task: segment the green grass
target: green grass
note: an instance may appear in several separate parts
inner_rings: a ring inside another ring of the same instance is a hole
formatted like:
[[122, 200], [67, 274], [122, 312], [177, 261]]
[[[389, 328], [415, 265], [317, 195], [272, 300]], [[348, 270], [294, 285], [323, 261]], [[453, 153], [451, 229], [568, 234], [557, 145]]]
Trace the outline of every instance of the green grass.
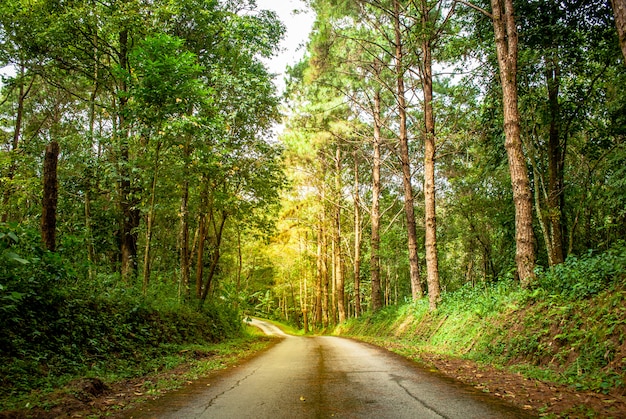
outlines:
[[[582, 390], [591, 390], [606, 393], [623, 390], [626, 377], [626, 296], [621, 270], [610, 278], [604, 277], [604, 290], [585, 294], [585, 298], [574, 299], [570, 292], [559, 294], [553, 291], [559, 287], [524, 290], [511, 281], [503, 281], [489, 286], [465, 287], [455, 292], [445, 294], [439, 308], [434, 312], [428, 311], [428, 302], [424, 299], [398, 307], [388, 307], [374, 314], [368, 314], [357, 320], [351, 320], [335, 329], [335, 334], [350, 335], [391, 349], [407, 357], [418, 360], [421, 352], [434, 353], [463, 358], [520, 372], [529, 377], [569, 385]], [[567, 290], [575, 289], [571, 284], [582, 281], [569, 272]]]

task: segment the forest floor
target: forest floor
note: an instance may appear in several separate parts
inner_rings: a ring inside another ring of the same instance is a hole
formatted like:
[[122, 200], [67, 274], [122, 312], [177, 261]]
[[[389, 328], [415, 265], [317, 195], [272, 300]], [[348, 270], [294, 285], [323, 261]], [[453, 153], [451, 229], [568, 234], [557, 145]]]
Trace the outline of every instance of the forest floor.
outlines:
[[519, 374], [489, 366], [483, 366], [471, 361], [439, 355], [427, 354], [420, 354], [421, 361], [428, 367], [435, 369], [442, 374], [451, 378], [473, 386], [478, 389], [509, 402], [523, 409], [528, 410], [541, 416], [552, 417], [583, 418], [595, 417], [610, 418], [626, 418], [626, 398], [622, 395], [612, 394], [608, 395], [585, 391], [578, 391], [568, 386], [549, 383], [540, 380], [527, 378]]

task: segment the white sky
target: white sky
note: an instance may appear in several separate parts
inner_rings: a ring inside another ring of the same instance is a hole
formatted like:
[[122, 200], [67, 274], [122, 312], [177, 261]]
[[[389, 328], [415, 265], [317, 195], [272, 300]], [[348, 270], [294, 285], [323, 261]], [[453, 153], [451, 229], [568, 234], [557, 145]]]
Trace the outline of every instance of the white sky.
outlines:
[[270, 71], [277, 74], [276, 83], [281, 92], [284, 88], [284, 77], [286, 66], [295, 64], [303, 57], [305, 50], [305, 46], [315, 18], [314, 14], [306, 5], [302, 0], [257, 0], [257, 6], [261, 9], [275, 10], [279, 18], [285, 25], [287, 30], [281, 46], [281, 51], [278, 56], [267, 62]]

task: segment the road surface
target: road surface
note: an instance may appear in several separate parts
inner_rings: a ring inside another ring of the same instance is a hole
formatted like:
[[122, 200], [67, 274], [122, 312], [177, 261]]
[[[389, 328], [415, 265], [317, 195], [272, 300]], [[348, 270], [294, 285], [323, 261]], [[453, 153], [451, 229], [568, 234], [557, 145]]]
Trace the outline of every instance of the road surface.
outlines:
[[457, 383], [424, 370], [408, 360], [380, 348], [343, 338], [323, 336], [319, 337], [298, 337], [286, 335], [272, 324], [255, 319], [251, 322], [268, 334], [284, 336], [283, 340], [265, 353], [242, 365], [196, 386], [162, 398], [139, 414], [135, 412], [133, 418], [197, 419], [204, 418], [265, 418], [269, 419], [292, 418], [417, 418], [421, 419], [440, 418], [520, 418], [531, 417], [526, 413], [483, 394], [473, 388]]

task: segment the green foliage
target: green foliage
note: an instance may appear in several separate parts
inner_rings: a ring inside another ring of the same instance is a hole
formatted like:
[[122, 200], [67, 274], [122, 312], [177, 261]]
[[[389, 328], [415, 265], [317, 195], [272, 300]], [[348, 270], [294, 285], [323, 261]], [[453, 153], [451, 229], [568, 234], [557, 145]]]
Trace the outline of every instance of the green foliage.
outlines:
[[475, 287], [467, 285], [456, 291], [445, 293], [438, 309], [432, 313], [425, 298], [399, 307], [388, 307], [373, 315], [368, 314], [357, 320], [351, 320], [335, 329], [336, 333], [354, 335], [394, 349], [405, 355], [419, 358], [419, 352], [440, 353], [509, 368], [535, 378], [571, 385], [579, 389], [605, 392], [623, 391], [626, 382], [624, 346], [626, 342], [626, 320], [624, 283], [624, 245], [618, 244], [608, 251], [570, 260], [563, 265], [540, 273], [537, 286], [534, 290], [524, 290], [511, 278]]
[[546, 270], [538, 269], [538, 279], [537, 284], [540, 288], [536, 294], [547, 293], [551, 295], [557, 295], [571, 299], [583, 299], [593, 296], [618, 284], [622, 284], [626, 278], [626, 243], [619, 242], [606, 252], [599, 253], [591, 251], [580, 257], [572, 255], [563, 263]]
[[[216, 342], [240, 335], [242, 330], [238, 312], [229, 306], [207, 303], [199, 313], [195, 308], [179, 304], [162, 305], [158, 299], [146, 299], [133, 289], [115, 288], [113, 283], [95, 284], [91, 285], [65, 270], [58, 255], [38, 250], [38, 236], [3, 225], [0, 234], [2, 264], [0, 274], [0, 328], [3, 332], [0, 336], [0, 354], [1, 397], [60, 384], [64, 376], [92, 371], [142, 369], [152, 368], [148, 360], [157, 359], [174, 351], [180, 344]], [[32, 256], [27, 259], [18, 256], [26, 251]]]

